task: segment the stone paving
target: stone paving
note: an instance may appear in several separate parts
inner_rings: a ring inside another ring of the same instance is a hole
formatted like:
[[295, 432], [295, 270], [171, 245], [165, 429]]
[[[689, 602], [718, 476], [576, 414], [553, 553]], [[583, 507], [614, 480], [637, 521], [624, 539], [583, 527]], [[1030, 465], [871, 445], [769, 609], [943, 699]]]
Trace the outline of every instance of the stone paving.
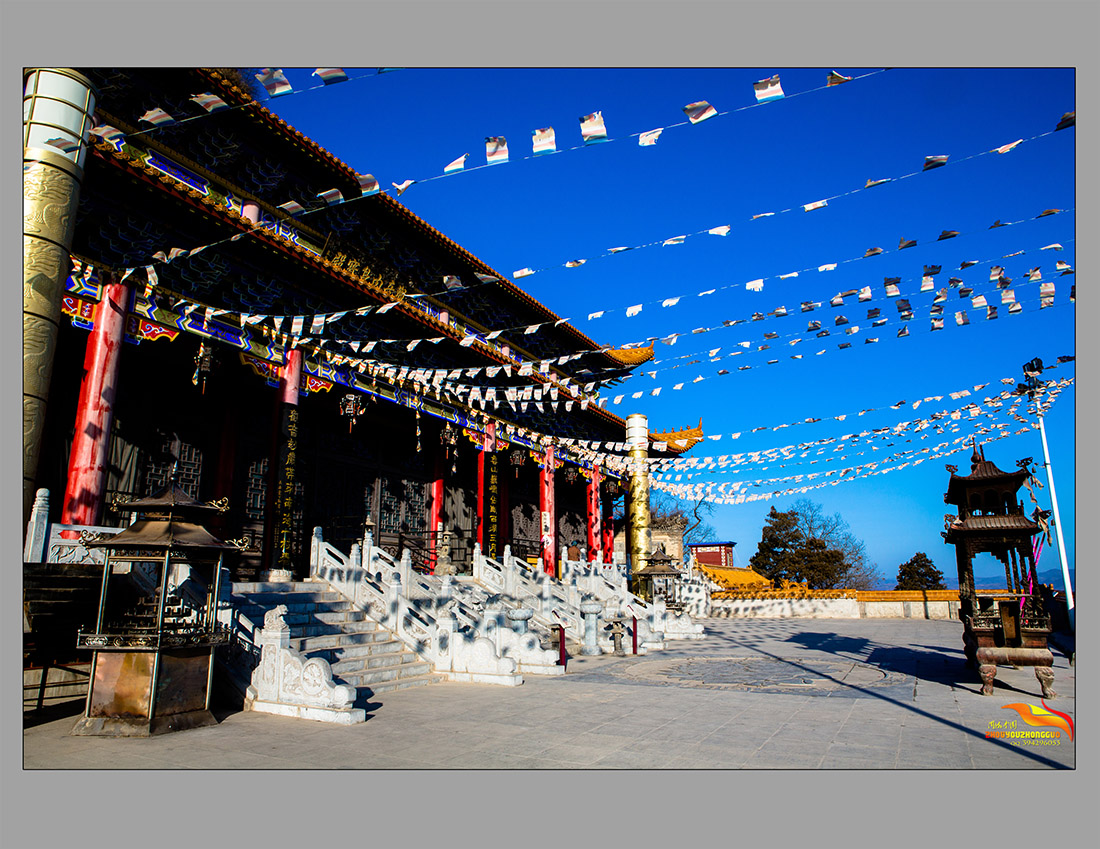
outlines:
[[[215, 726], [147, 739], [69, 738], [73, 716], [24, 728], [23, 766], [27, 769], [578, 769], [1046, 769], [1075, 767], [1075, 746], [1064, 734], [1055, 745], [1027, 745], [986, 738], [990, 723], [1016, 719], [1018, 728], [1027, 730], [1010, 704], [1040, 705], [1041, 691], [1032, 669], [999, 667], [993, 696], [982, 697], [977, 673], [964, 666], [960, 623], [923, 620], [706, 620], [707, 636], [640, 657], [573, 657], [563, 678], [528, 676], [520, 688], [446, 683], [382, 694], [370, 705], [366, 723], [347, 727], [246, 712], [229, 713]], [[1056, 650], [1053, 709], [1075, 717], [1075, 670]]]

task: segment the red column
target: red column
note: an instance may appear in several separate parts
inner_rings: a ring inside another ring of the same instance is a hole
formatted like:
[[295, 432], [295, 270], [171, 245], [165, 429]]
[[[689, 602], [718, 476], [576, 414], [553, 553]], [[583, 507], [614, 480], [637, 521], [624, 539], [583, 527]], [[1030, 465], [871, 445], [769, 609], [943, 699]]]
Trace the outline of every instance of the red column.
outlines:
[[540, 473], [541, 552], [544, 572], [556, 576], [557, 528], [554, 486], [554, 449], [551, 445], [546, 448]]
[[430, 570], [434, 573], [438, 547], [442, 540], [442, 529], [444, 494], [444, 450], [441, 444], [435, 447], [434, 462], [434, 472], [431, 487], [431, 502], [429, 508], [429, 540], [431, 541], [429, 557]]
[[592, 562], [597, 559], [597, 554], [603, 543], [601, 530], [602, 508], [600, 497], [600, 487], [601, 471], [598, 464], [593, 466], [592, 475], [587, 487], [587, 561]]
[[131, 287], [103, 272], [104, 289], [95, 324], [87, 342], [83, 378], [76, 419], [74, 439], [71, 452], [61, 519], [64, 524], [96, 525], [103, 504], [109, 446], [122, 345], [124, 344], [125, 319], [129, 306]]
[[477, 486], [476, 509], [476, 542], [484, 552], [485, 547], [484, 538], [484, 507], [486, 494], [485, 481], [486, 449], [482, 448], [477, 455]]
[[296, 466], [298, 443], [298, 402], [302, 373], [302, 351], [288, 348], [285, 352], [285, 362], [281, 371], [270, 460], [268, 494], [270, 503], [266, 505], [266, 517], [264, 535], [264, 568], [289, 568], [287, 556], [293, 521], [293, 501], [296, 478]]
[[613, 498], [606, 496], [602, 500], [602, 504], [603, 518], [602, 523], [603, 541], [604, 563], [609, 564], [613, 563], [614, 546]]

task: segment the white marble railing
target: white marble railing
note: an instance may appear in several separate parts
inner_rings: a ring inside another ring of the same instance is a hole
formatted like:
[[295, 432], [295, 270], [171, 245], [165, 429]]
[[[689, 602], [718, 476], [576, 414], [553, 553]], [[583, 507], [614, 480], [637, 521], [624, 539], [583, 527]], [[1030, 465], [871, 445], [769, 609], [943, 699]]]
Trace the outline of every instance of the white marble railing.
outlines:
[[518, 662], [514, 657], [503, 656], [497, 642], [479, 633], [469, 612], [453, 598], [436, 605], [411, 597], [406, 588], [421, 580], [414, 576], [408, 551], [396, 562], [374, 544], [370, 534], [365, 535], [362, 548], [355, 544], [349, 557], [322, 540], [320, 528], [315, 528], [311, 550], [311, 577], [326, 582], [378, 622], [392, 631], [399, 640], [430, 663], [434, 671], [453, 680], [514, 686], [522, 683], [522, 675], [517, 672]]
[[251, 681], [245, 693], [244, 709], [294, 717], [345, 724], [354, 724], [365, 721], [365, 709], [354, 707], [356, 688], [334, 682], [330, 664], [322, 658], [306, 658], [290, 644], [290, 630], [284, 618], [288, 607], [279, 605], [265, 614], [264, 626], [253, 635], [260, 648], [259, 662], [252, 672]]
[[115, 535], [125, 528], [120, 527], [73, 525], [49, 522], [49, 490], [38, 489], [28, 522], [24, 544], [24, 563], [86, 564], [104, 565], [106, 559], [104, 549], [85, 546], [86, 535]]
[[569, 564], [568, 569], [563, 568], [563, 573], [569, 574], [581, 591], [605, 603], [605, 609], [612, 609], [610, 615], [621, 617], [637, 617], [639, 624], [639, 637], [645, 642], [659, 643], [665, 640], [699, 639], [703, 637], [703, 625], [692, 621], [690, 614], [673, 614], [668, 611], [663, 599], [658, 598], [651, 604], [629, 591], [626, 576], [618, 573], [613, 576], [606, 575], [602, 569], [578, 562]]

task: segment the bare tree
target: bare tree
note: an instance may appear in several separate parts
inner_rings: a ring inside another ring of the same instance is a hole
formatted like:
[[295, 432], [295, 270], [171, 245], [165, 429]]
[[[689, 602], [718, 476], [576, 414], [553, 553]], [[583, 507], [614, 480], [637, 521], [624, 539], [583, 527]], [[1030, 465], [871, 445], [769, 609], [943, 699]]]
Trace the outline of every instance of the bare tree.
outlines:
[[668, 493], [659, 490], [651, 491], [650, 505], [651, 521], [654, 526], [683, 522], [685, 526], [683, 534], [685, 545], [713, 541], [716, 535], [714, 528], [705, 520], [714, 514], [714, 504], [701, 498], [694, 501], [683, 501]]
[[868, 559], [864, 542], [855, 537], [846, 521], [837, 513], [826, 515], [822, 506], [804, 497], [795, 502], [791, 509], [796, 515], [796, 526], [805, 539], [819, 539], [826, 543], [827, 547], [842, 552], [844, 559], [844, 569], [837, 585], [853, 589], [872, 589], [882, 578], [876, 564]]

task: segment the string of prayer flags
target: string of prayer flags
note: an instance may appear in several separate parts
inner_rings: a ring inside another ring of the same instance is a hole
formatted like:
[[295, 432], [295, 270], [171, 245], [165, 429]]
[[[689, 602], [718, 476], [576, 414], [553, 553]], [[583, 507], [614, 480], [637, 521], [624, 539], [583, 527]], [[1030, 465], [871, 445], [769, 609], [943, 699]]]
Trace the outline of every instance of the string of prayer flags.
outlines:
[[872, 256], [880, 255], [885, 251], [880, 247], [873, 247], [868, 249], [865, 253], [863, 258], [868, 258]]
[[532, 149], [533, 155], [538, 155], [556, 152], [556, 144], [555, 133], [552, 127], [534, 129], [532, 132]]
[[1065, 113], [1059, 121], [1055, 128], [1056, 131], [1075, 126], [1075, 111]]
[[579, 117], [582, 138], [585, 144], [607, 141], [607, 134], [601, 111]]
[[705, 100], [688, 104], [682, 108], [691, 123], [696, 124], [715, 116], [719, 113]]
[[809, 204], [803, 205], [803, 209], [807, 212], [826, 207], [828, 204], [827, 200], [820, 200]]
[[946, 165], [949, 157], [948, 155], [934, 155], [925, 157], [922, 171], [926, 171]]
[[229, 108], [227, 103], [219, 97], [211, 93], [202, 93], [191, 96], [190, 100], [194, 102], [209, 113], [222, 109]]
[[891, 178], [877, 179], [871, 179], [869, 178], [866, 182], [864, 189], [868, 189], [874, 187], [888, 183], [892, 181]]
[[399, 184], [390, 182], [391, 184], [396, 191], [396, 194], [399, 198], [415, 181], [411, 179], [408, 179]]
[[730, 225], [722, 225], [717, 227], [709, 229], [707, 233], [712, 235], [727, 236], [731, 229]]
[[158, 127], [164, 126], [175, 123], [175, 119], [170, 115], [160, 108], [154, 107], [143, 114], [138, 120], [146, 122]]
[[917, 240], [907, 240], [903, 238], [899, 240], [899, 245], [898, 250], [910, 248], [917, 245]]
[[940, 241], [948, 239], [953, 238], [959, 235], [959, 231], [949, 230], [943, 230], [936, 240]]
[[281, 69], [264, 68], [260, 73], [255, 74], [255, 78], [264, 86], [270, 96], [273, 97], [284, 95], [292, 91], [292, 87]]
[[768, 102], [780, 99], [784, 97], [784, 93], [781, 86], [779, 73], [769, 78], [754, 83], [754, 91], [756, 99], [758, 103]]
[[1060, 213], [1063, 210], [1051, 208], [1045, 210], [1036, 216], [1036, 218], [1040, 218]]
[[326, 86], [332, 84], [347, 81], [348, 77], [345, 71], [341, 68], [316, 68], [310, 76], [318, 76]]
[[647, 131], [640, 134], [638, 142], [640, 146], [650, 146], [655, 145], [658, 139], [663, 132], [663, 128]]
[[661, 245], [665, 246], [683, 244], [686, 238], [685, 234], [679, 236], [673, 237], [665, 240]]
[[526, 267], [516, 271], [512, 273], [513, 279], [518, 279], [524, 277], [529, 276], [535, 273], [532, 269]]
[[852, 77], [843, 76], [834, 70], [829, 72], [827, 79], [827, 87], [839, 85], [852, 80]]
[[997, 148], [993, 151], [999, 154], [1004, 154], [1012, 150], [1016, 147], [1023, 142], [1023, 139], [1019, 139], [1011, 143]]
[[508, 151], [506, 138], [501, 136], [497, 137], [485, 137], [486, 159], [488, 164], [500, 164], [508, 162]]
[[344, 202], [342, 195], [337, 189], [330, 189], [317, 194], [317, 197], [330, 205]]
[[568, 268], [573, 268], [580, 267], [588, 261], [586, 259], [570, 260], [563, 265]]
[[444, 174], [452, 174], [464, 170], [465, 161], [469, 157], [469, 153], [465, 153], [444, 167]]

